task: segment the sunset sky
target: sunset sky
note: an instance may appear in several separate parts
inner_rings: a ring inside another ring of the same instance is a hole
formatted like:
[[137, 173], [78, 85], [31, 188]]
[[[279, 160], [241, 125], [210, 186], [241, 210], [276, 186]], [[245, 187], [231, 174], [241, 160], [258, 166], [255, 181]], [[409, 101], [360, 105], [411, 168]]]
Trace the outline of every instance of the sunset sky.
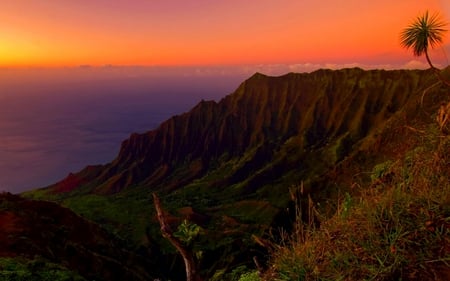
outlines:
[[[131, 65], [162, 66], [272, 64], [320, 64], [343, 65], [355, 63], [365, 65], [387, 65], [404, 66], [416, 59], [399, 45], [399, 32], [417, 16], [427, 10], [440, 13], [445, 21], [450, 21], [450, 0], [382, 0], [372, 1], [350, 0], [302, 0], [154, 0], [78, 0], [74, 1], [36, 0], [2, 0], [0, 11], [0, 67], [34, 66]], [[449, 37], [448, 33], [443, 47], [431, 54], [440, 65], [448, 64], [444, 51], [450, 56]]]
[[[446, 22], [450, 22], [450, 0], [379, 0], [373, 1], [351, 0], [0, 0], [0, 190], [19, 191], [50, 184], [89, 164], [106, 163], [115, 157], [120, 143], [133, 132], [143, 132], [153, 128], [171, 115], [186, 111], [201, 100], [217, 100], [234, 91], [242, 81], [257, 71], [269, 75], [280, 75], [290, 72], [309, 72], [321, 68], [336, 68], [352, 67], [393, 69], [398, 68], [428, 68], [425, 59], [414, 57], [411, 51], [400, 47], [399, 33], [415, 18], [428, 10], [432, 13], [438, 12]], [[429, 52], [434, 64], [439, 67], [448, 66], [450, 54], [450, 32], [447, 32], [443, 46]]]

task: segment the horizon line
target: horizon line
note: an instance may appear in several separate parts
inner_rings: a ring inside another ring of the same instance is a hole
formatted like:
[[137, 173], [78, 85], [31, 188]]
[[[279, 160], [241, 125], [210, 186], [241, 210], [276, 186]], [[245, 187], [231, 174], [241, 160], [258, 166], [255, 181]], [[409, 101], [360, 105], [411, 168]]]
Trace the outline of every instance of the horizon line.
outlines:
[[[361, 68], [366, 70], [375, 69], [383, 69], [387, 70], [402, 69], [426, 69], [431, 67], [423, 60], [413, 59], [405, 62], [376, 64], [355, 62], [349, 63], [315, 63], [311, 62], [291, 63], [265, 63], [243, 64], [196, 64], [164, 65], [136, 64], [93, 64], [63, 65], [59, 66], [53, 65], [10, 65], [0, 66], [0, 70], [112, 70], [116, 69], [155, 70], [169, 70], [214, 71], [223, 71], [227, 70], [233, 72], [228, 74], [248, 73], [252, 68], [256, 72], [262, 72], [264, 69], [270, 72], [284, 70], [289, 70], [288, 72], [304, 71], [309, 72], [321, 69], [330, 69]], [[437, 64], [437, 67], [444, 68], [449, 65], [441, 65]]]

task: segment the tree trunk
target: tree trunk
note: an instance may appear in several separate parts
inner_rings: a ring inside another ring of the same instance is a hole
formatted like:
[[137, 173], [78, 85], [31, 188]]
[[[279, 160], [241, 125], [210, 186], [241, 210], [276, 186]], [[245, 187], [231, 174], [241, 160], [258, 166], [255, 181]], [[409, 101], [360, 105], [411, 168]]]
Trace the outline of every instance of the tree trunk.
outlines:
[[429, 57], [428, 52], [429, 51], [425, 50], [425, 56], [428, 63], [433, 70], [438, 70], [432, 63]]
[[440, 69], [436, 68], [432, 63], [429, 57], [427, 50], [425, 50], [425, 56], [427, 61], [430, 66], [434, 71], [440, 81], [444, 83], [446, 85], [450, 87], [450, 81], [446, 80], [443, 76]]
[[152, 193], [155, 207], [157, 214], [157, 218], [160, 224], [161, 230], [163, 237], [167, 239], [177, 250], [181, 255], [183, 259], [185, 265], [186, 275], [186, 281], [202, 281], [202, 279], [197, 275], [195, 262], [193, 252], [185, 246], [178, 238], [173, 235], [173, 232], [167, 222], [166, 217], [162, 208], [160, 200], [158, 196], [154, 193]]

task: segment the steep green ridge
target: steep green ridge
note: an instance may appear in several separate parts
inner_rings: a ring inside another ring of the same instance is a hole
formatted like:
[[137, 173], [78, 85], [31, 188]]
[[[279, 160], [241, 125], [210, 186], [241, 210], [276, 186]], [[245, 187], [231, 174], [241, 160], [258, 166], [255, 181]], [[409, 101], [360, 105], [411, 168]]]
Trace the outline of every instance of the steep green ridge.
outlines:
[[[289, 74], [279, 77], [268, 77], [261, 74], [256, 74], [242, 84], [235, 93], [226, 97], [218, 103], [202, 101], [188, 113], [173, 117], [160, 125], [159, 129], [143, 134], [134, 134], [127, 140], [123, 142], [119, 155], [112, 163], [77, 176], [72, 179], [73, 184], [67, 190], [73, 189], [85, 182], [95, 182], [94, 193], [113, 194], [131, 186], [142, 185], [157, 189], [174, 190], [204, 176], [214, 165], [218, 168], [225, 163], [237, 159], [248, 173], [259, 170], [278, 156], [274, 152], [278, 150], [286, 151], [288, 146], [294, 146], [297, 154], [309, 149], [319, 147], [339, 137], [344, 137], [347, 147], [366, 136], [378, 126], [382, 126], [385, 121], [402, 107], [410, 97], [426, 87], [434, 78], [430, 73], [414, 71], [364, 71], [360, 69], [346, 69], [338, 71], [321, 70], [308, 74]], [[241, 182], [248, 177], [236, 166], [236, 172], [223, 179], [223, 186]]]
[[[415, 130], [433, 121], [432, 115], [439, 104], [448, 95], [446, 89], [437, 83], [432, 71], [382, 70], [365, 71], [357, 68], [339, 70], [320, 70], [307, 74], [289, 74], [278, 77], [270, 77], [257, 73], [241, 84], [236, 91], [219, 102], [203, 101], [187, 113], [170, 118], [155, 130], [142, 134], [134, 134], [122, 143], [120, 152], [115, 160], [105, 166], [91, 166], [50, 187], [27, 193], [26, 196], [56, 201], [99, 223], [126, 240], [137, 249], [161, 248], [169, 262], [175, 251], [161, 239], [152, 206], [151, 193], [158, 192], [168, 210], [174, 215], [174, 225], [185, 217], [203, 227], [204, 233], [196, 247], [205, 254], [201, 265], [205, 275], [211, 277], [215, 272], [242, 264], [250, 266], [252, 255], [265, 255], [251, 240], [251, 234], [262, 235], [271, 227], [289, 227], [291, 219], [286, 211], [290, 201], [289, 188], [302, 182], [306, 199], [308, 194], [331, 215], [335, 210], [334, 198], [354, 185], [370, 181], [370, 174], [376, 164], [398, 156], [414, 146], [414, 139], [408, 139]], [[176, 279], [177, 271], [167, 266], [161, 273]]]

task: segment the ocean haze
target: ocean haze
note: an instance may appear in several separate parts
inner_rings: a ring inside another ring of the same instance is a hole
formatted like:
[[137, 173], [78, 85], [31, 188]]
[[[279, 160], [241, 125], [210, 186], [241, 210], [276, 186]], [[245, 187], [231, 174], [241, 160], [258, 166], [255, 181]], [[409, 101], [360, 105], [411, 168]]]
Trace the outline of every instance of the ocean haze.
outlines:
[[233, 91], [243, 79], [244, 75], [221, 75], [217, 74], [199, 75], [188, 75], [180, 72], [159, 74], [155, 71], [147, 75], [144, 69], [103, 68], [97, 69], [86, 67], [69, 70], [2, 70], [0, 80], [0, 190], [16, 193], [35, 188], [47, 186], [65, 177], [69, 172], [76, 172], [88, 165], [106, 163], [114, 159], [119, 150], [121, 142], [134, 132], [144, 132], [155, 128], [163, 121], [174, 115], [187, 111], [201, 100], [218, 100]]

